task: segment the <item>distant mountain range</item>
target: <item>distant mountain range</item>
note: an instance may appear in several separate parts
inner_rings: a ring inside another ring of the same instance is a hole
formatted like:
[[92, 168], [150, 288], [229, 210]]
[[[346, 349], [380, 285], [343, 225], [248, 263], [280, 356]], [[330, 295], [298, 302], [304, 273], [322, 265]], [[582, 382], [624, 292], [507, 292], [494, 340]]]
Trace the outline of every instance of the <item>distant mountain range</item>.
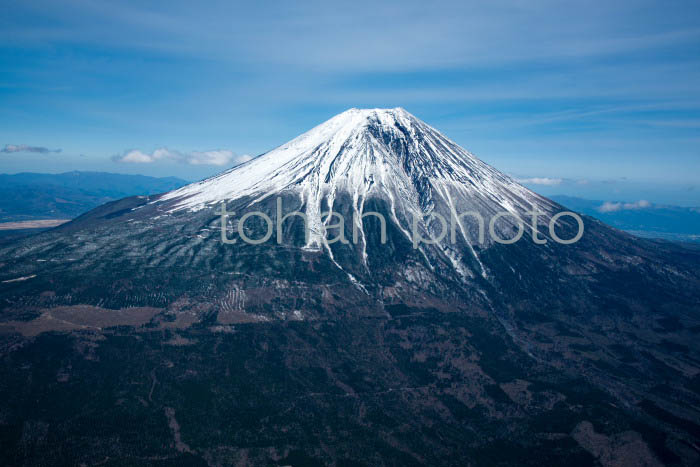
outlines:
[[596, 201], [561, 195], [549, 197], [555, 201], [569, 208], [596, 218], [612, 226], [641, 237], [652, 238], [659, 238], [676, 241], [700, 241], [700, 208], [649, 204], [640, 205], [636, 203], [610, 202]]
[[[107, 202], [135, 195], [150, 195], [170, 191], [186, 185], [187, 181], [174, 177], [159, 178], [140, 175], [117, 174], [101, 172], [73, 171], [59, 174], [21, 173], [12, 175], [0, 174], [0, 222], [12, 222], [51, 219], [72, 219]], [[552, 195], [551, 199], [573, 210], [595, 217], [612, 226], [642, 237], [681, 241], [700, 241], [700, 208], [660, 205], [651, 205], [637, 209], [620, 202], [620, 209], [600, 210], [605, 203], [601, 200], [592, 200], [564, 195]], [[18, 232], [0, 232], [0, 237], [4, 237]]]
[[74, 171], [59, 174], [24, 173], [14, 174], [0, 174], [0, 222], [9, 222], [42, 219], [72, 219], [104, 203], [129, 196], [156, 194], [172, 190], [185, 185], [186, 181], [174, 177], [158, 178], [140, 175], [115, 174], [111, 173]]

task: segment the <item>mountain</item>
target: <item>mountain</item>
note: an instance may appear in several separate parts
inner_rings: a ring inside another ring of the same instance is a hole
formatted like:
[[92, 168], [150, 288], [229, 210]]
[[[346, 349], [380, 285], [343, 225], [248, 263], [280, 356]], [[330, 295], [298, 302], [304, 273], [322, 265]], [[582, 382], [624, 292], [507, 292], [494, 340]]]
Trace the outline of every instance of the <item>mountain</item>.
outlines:
[[219, 175], [161, 195], [132, 197], [105, 204], [60, 227], [0, 249], [0, 349], [0, 434], [6, 463], [137, 463], [165, 462], [210, 465], [691, 465], [700, 461], [700, 268], [700, 250], [633, 237], [588, 216], [573, 216], [566, 208], [529, 190], [483, 162], [403, 109], [350, 109], [276, 149]]
[[184, 186], [187, 182], [173, 177], [157, 178], [139, 175], [114, 174], [110, 173], [73, 171], [59, 174], [24, 173], [12, 174], [0, 174], [0, 221], [4, 222], [41, 219], [68, 219], [73, 218], [107, 202], [133, 195], [147, 195], [166, 192]]

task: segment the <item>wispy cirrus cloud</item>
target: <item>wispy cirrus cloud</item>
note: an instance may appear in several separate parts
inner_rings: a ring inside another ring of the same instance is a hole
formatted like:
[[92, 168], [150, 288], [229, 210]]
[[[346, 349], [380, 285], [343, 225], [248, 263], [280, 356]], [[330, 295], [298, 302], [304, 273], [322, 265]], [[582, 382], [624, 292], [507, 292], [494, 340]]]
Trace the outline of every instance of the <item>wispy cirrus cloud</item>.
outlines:
[[648, 201], [644, 200], [640, 200], [635, 202], [630, 203], [612, 202], [606, 202], [596, 209], [602, 213], [616, 212], [626, 210], [637, 210], [642, 209], [649, 208], [653, 205]]
[[[164, 3], [32, 0], [5, 8], [0, 40], [14, 59], [3, 62], [6, 72], [0, 90], [7, 89], [0, 116], [6, 135], [47, 134], [61, 126], [62, 138], [103, 155], [138, 135], [149, 135], [145, 141], [167, 141], [175, 147], [207, 148], [233, 138], [242, 152], [259, 153], [306, 130], [348, 107], [404, 107], [498, 168], [516, 173], [588, 178], [592, 182], [604, 175], [689, 181], [699, 168], [696, 131], [700, 106], [700, 56], [696, 52], [700, 37], [698, 0], [678, 0], [671, 9], [666, 3], [628, 0], [596, 3], [595, 9], [585, 2], [498, 0], [494, 2], [446, 1], [439, 8], [417, 0], [380, 4], [359, 0], [341, 11], [319, 0], [271, 8], [259, 3], [213, 2], [202, 5], [178, 0]], [[205, 174], [212, 165], [182, 164], [170, 170]], [[532, 188], [557, 191], [573, 183], [566, 178], [560, 185], [533, 183]], [[129, 157], [147, 163], [153, 155], [149, 150]], [[165, 164], [151, 164], [147, 170], [165, 170]], [[34, 119], [16, 118], [17, 110]], [[23, 169], [30, 169], [33, 162], [27, 157]], [[94, 73], [95, 62], [101, 65], [100, 73]]]
[[38, 153], [42, 154], [55, 153], [59, 153], [63, 150], [59, 149], [50, 149], [45, 147], [39, 146], [34, 146], [23, 144], [16, 145], [14, 144], [6, 144], [4, 148], [0, 152], [5, 153]]
[[204, 165], [219, 166], [236, 165], [251, 159], [250, 155], [238, 155], [229, 150], [217, 149], [218, 150], [184, 152], [173, 150], [166, 148], [158, 148], [151, 152], [145, 152], [137, 149], [125, 151], [123, 154], [113, 156], [112, 161], [123, 163], [149, 164], [161, 161], [171, 161], [193, 165]]

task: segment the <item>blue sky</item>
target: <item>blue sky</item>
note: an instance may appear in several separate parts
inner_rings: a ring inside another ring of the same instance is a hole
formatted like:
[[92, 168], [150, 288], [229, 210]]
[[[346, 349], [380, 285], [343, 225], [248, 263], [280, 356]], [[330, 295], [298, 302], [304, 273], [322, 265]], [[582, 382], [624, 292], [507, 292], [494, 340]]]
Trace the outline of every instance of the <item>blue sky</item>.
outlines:
[[0, 3], [0, 149], [0, 172], [90, 170], [200, 178], [219, 171], [246, 155], [263, 153], [349, 107], [404, 107], [489, 163], [541, 190], [611, 198], [611, 182], [629, 198], [646, 197], [658, 202], [700, 205], [700, 3], [696, 1], [536, 2], [510, 1], [466, 2], [206, 2], [184, 2], [22, 1]]

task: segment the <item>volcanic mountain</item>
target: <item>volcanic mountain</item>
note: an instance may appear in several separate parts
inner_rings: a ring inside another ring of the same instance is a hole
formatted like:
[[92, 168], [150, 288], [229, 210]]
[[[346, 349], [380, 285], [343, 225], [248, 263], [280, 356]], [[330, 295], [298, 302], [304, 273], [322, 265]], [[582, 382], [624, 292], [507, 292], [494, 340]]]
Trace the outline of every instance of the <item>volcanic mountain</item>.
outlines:
[[[324, 226], [335, 220], [323, 212], [338, 212], [346, 219], [357, 222], [365, 212], [368, 202], [377, 207], [380, 214], [392, 224], [392, 229], [403, 233], [408, 241], [413, 242], [412, 219], [425, 213], [438, 213], [448, 219], [463, 212], [478, 213], [481, 219], [489, 219], [498, 213], [513, 214], [498, 224], [498, 232], [513, 230], [514, 219], [525, 218], [525, 212], [537, 211], [550, 217], [557, 208], [553, 203], [528, 190], [483, 162], [401, 108], [364, 110], [350, 109], [284, 145], [253, 160], [211, 179], [165, 194], [157, 203], [173, 201], [174, 205], [165, 209], [170, 213], [186, 210], [190, 212], [209, 209], [223, 202], [245, 200], [236, 204], [248, 210], [274, 197], [285, 197], [292, 206], [305, 214], [310, 234], [305, 240], [305, 249], [325, 249], [332, 259], [337, 255], [325, 241]], [[461, 274], [469, 277], [488, 274], [473, 246], [480, 237], [478, 218], [471, 216], [455, 218], [455, 229], [459, 231], [460, 243], [456, 246], [441, 242], [434, 255], [440, 256]], [[367, 268], [370, 256], [367, 251], [368, 241], [364, 225], [358, 225], [362, 262]], [[421, 225], [432, 237], [435, 225]], [[431, 259], [425, 257], [427, 265], [432, 266]]]
[[403, 109], [350, 109], [282, 146], [212, 178], [161, 195], [128, 198], [102, 206], [62, 226], [0, 250], [0, 329], [3, 333], [0, 433], [10, 464], [52, 458], [58, 463], [164, 459], [211, 464], [468, 465], [567, 463], [618, 465], [692, 464], [700, 459], [700, 292], [698, 251], [672, 244], [638, 239], [541, 197], [485, 163]]

